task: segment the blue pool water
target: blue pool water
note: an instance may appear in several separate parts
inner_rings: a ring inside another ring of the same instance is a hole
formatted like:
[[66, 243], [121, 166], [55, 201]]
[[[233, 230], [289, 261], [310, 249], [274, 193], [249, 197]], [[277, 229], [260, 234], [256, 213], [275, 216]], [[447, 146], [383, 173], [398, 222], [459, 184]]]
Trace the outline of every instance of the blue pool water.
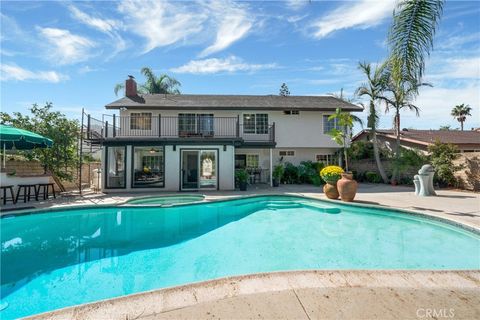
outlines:
[[213, 203], [205, 203], [164, 208], [152, 207], [113, 207], [76, 209], [6, 218], [1, 219], [1, 306], [0, 317], [4, 319], [26, 316], [59, 308], [138, 292], [227, 276], [270, 271], [309, 269], [480, 269], [480, 236], [450, 225], [401, 213], [371, 208], [362, 208], [295, 197], [267, 196]]

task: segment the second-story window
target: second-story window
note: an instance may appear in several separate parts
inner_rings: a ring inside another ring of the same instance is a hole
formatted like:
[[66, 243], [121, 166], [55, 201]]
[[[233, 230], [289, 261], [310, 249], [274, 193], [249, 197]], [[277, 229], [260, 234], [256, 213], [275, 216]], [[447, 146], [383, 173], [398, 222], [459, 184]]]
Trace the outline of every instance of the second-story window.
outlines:
[[326, 134], [330, 132], [331, 130], [335, 129], [339, 129], [339, 127], [336, 119], [333, 119], [329, 120], [330, 115], [323, 115], [323, 133]]
[[133, 130], [151, 130], [152, 118], [152, 113], [131, 113], [130, 115], [131, 119], [130, 124], [130, 129]]
[[179, 113], [178, 124], [178, 129], [180, 133], [181, 134], [185, 134], [192, 133], [196, 132], [196, 114], [185, 113], [181, 113], [180, 115]]
[[243, 119], [244, 133], [251, 134], [267, 134], [268, 132], [268, 114], [244, 114]]

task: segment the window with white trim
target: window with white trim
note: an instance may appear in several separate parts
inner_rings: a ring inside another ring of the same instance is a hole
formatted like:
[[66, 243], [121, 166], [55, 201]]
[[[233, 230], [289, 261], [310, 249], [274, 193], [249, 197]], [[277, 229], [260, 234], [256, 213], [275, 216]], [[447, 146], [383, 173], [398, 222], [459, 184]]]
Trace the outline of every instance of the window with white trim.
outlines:
[[247, 134], [268, 134], [268, 114], [244, 114], [243, 117], [243, 132]]
[[317, 154], [315, 159], [316, 159], [317, 162], [321, 162], [327, 165], [333, 164], [335, 160], [334, 159], [334, 155], [330, 154], [324, 155], [326, 154]]
[[338, 123], [337, 124], [337, 119], [333, 119], [329, 120], [330, 115], [323, 115], [323, 132], [324, 134], [328, 134], [331, 130], [336, 129], [340, 129]]
[[259, 155], [257, 154], [247, 154], [246, 157], [246, 167], [251, 168], [258, 168], [259, 166]]
[[152, 113], [131, 113], [130, 115], [131, 119], [130, 124], [130, 129], [133, 130], [151, 130], [152, 118]]
[[282, 112], [286, 115], [299, 115], [299, 110], [285, 110]]
[[291, 150], [287, 150], [285, 151], [279, 151], [279, 156], [294, 156], [295, 154], [295, 152]]

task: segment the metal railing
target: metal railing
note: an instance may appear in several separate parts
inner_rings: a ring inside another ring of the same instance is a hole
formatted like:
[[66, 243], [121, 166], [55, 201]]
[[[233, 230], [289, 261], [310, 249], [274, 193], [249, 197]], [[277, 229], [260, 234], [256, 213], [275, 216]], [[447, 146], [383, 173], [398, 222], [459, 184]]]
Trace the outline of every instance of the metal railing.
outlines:
[[87, 139], [94, 139], [140, 137], [181, 138], [201, 138], [205, 139], [226, 138], [239, 138], [245, 141], [258, 142], [275, 142], [275, 124], [268, 125], [264, 127], [245, 130], [238, 117], [215, 117], [199, 115], [188, 117], [158, 116], [108, 116], [107, 120], [101, 121], [93, 118], [87, 115]]

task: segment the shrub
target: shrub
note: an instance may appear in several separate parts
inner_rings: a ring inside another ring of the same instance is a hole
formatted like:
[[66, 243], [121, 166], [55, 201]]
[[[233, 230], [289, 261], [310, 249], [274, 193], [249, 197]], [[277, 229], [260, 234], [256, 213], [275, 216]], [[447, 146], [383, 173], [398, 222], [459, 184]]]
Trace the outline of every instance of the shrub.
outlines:
[[274, 167], [272, 175], [274, 179], [275, 179], [279, 182], [281, 181], [284, 174], [284, 169], [283, 165], [279, 164]]
[[282, 182], [289, 184], [294, 184], [299, 182], [299, 179], [298, 168], [294, 165], [292, 163], [286, 162], [284, 166], [284, 173], [283, 177]]
[[446, 144], [436, 141], [434, 144], [429, 146], [428, 150], [430, 154], [430, 160], [435, 169], [435, 174], [434, 178], [435, 182], [443, 186], [451, 186], [456, 184], [456, 179], [454, 173], [462, 168], [464, 166], [458, 166], [454, 165], [453, 161], [459, 157], [458, 150], [454, 145], [450, 144]]
[[366, 173], [365, 171], [365, 181], [372, 183], [378, 183], [382, 182], [382, 179], [380, 175], [376, 172], [371, 171], [367, 171]]
[[316, 162], [310, 161], [302, 161], [298, 167], [298, 171], [299, 177], [300, 182], [303, 183], [313, 184], [316, 177], [319, 177], [319, 169], [317, 169], [321, 166]]
[[341, 177], [341, 173], [345, 172], [344, 171], [341, 167], [337, 166], [327, 166], [320, 171], [320, 175], [324, 181], [329, 182], [334, 182], [338, 181]]

